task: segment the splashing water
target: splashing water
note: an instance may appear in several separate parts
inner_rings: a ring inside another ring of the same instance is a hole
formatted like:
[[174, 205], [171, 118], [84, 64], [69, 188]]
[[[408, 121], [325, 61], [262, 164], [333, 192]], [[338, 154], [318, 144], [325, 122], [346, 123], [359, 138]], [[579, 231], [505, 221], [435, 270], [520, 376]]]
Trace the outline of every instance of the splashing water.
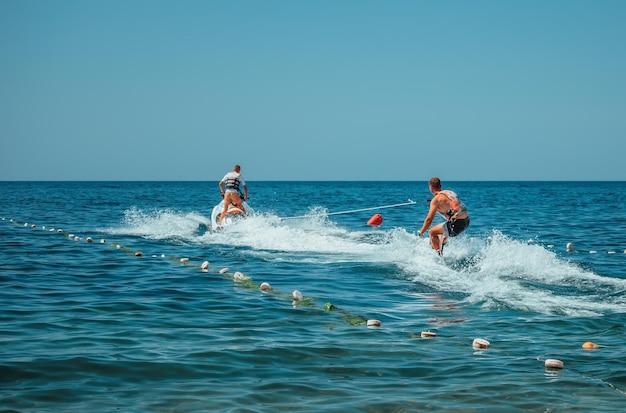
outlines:
[[272, 214], [259, 214], [237, 222], [222, 231], [214, 232], [198, 230], [211, 220], [199, 213], [182, 213], [169, 210], [148, 212], [132, 209], [127, 211], [122, 228], [112, 229], [110, 233], [141, 236], [151, 239], [181, 239], [191, 244], [210, 245], [226, 244], [245, 248], [240, 252], [270, 261], [287, 261], [325, 264], [347, 262], [370, 263], [398, 268], [406, 279], [442, 292], [461, 295], [467, 304], [479, 304], [488, 309], [512, 309], [530, 312], [576, 316], [592, 316], [610, 312], [626, 312], [626, 300], [620, 292], [626, 290], [626, 280], [602, 277], [560, 258], [553, 252], [540, 245], [514, 240], [497, 231], [484, 238], [461, 236], [449, 242], [443, 258], [432, 251], [426, 238], [420, 238], [403, 228], [355, 230], [341, 227], [331, 221], [319, 210], [312, 211], [310, 216], [296, 220], [284, 220]]

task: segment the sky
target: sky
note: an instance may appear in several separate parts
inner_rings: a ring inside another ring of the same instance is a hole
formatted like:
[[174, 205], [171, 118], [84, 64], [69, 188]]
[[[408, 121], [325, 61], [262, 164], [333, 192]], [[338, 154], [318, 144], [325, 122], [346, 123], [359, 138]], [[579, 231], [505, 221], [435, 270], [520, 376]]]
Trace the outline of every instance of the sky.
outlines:
[[25, 180], [96, 181], [217, 181], [237, 163], [247, 181], [288, 180], [423, 181], [437, 175], [444, 181], [479, 181], [626, 180], [626, 1], [530, 0], [518, 1], [284, 0], [246, 1], [176, 0], [0, 0], [0, 181]]

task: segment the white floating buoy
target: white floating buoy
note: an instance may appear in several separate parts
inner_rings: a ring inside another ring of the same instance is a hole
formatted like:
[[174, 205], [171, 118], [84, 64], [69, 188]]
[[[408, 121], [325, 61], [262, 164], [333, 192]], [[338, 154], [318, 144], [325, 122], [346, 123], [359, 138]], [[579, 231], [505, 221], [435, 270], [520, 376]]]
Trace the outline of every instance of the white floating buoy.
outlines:
[[64, 231], [62, 229], [58, 229], [57, 231], [58, 233], [62, 233]]
[[429, 338], [436, 337], [437, 335], [436, 333], [429, 331], [425, 331], [427, 332], [421, 332], [421, 337], [424, 338]]
[[239, 272], [235, 272], [233, 275], [233, 278], [237, 281], [245, 280], [247, 278], [243, 273]]
[[141, 251], [136, 251], [134, 255], [137, 257], [141, 257], [143, 255]]
[[379, 320], [373, 319], [369, 319], [371, 320], [367, 320], [367, 327], [374, 328], [382, 327], [381, 326], [381, 321]]
[[570, 243], [567, 243], [566, 248], [567, 251], [572, 251], [573, 247], [573, 245], [570, 241]]
[[592, 250], [588, 252], [591, 254], [594, 254], [598, 252], [594, 250]]
[[28, 223], [24, 223], [24, 227], [27, 227], [28, 225]]
[[165, 254], [161, 254], [160, 258], [161, 256], [161, 258], [165, 258]]
[[222, 274], [227, 273], [229, 270], [229, 268], [225, 267], [227, 268], [223, 268], [219, 270], [219, 273]]
[[474, 339], [472, 345], [474, 349], [485, 349], [489, 348], [490, 344], [490, 342], [484, 339], [479, 338], [475, 338], [477, 339]]
[[74, 234], [69, 234], [68, 237], [70, 239], [74, 238]]
[[36, 226], [37, 225], [33, 224], [32, 223], [31, 228], [36, 228]]
[[87, 243], [92, 243], [93, 241], [94, 240], [90, 237], [87, 237], [86, 240]]
[[548, 368], [558, 369], [562, 369], [564, 365], [562, 361], [557, 359], [546, 359], [545, 362], [545, 367]]
[[270, 283], [264, 282], [260, 285], [260, 290], [264, 292], [269, 292], [271, 289]]
[[100, 242], [101, 243], [105, 243], [106, 242], [105, 239], [101, 239]]
[[296, 307], [298, 304], [303, 298], [303, 296], [301, 292], [297, 290], [294, 290], [292, 293], [292, 299], [293, 297], [292, 306]]
[[201, 269], [204, 270], [208, 270], [209, 266], [209, 262], [208, 261], [204, 261], [201, 265]]
[[181, 258], [180, 261], [182, 263], [187, 263], [189, 262], [189, 258], [185, 257], [183, 258]]

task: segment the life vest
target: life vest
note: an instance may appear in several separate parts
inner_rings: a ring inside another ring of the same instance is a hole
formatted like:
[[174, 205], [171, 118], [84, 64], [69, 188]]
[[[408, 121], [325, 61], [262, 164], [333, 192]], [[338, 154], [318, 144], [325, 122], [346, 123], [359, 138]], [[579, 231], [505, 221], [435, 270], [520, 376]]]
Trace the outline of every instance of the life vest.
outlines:
[[446, 213], [442, 214], [446, 220], [454, 219], [460, 214], [467, 211], [467, 209], [463, 202], [461, 201], [456, 193], [450, 190], [442, 190], [438, 193], [443, 193], [451, 202], [451, 207]]
[[239, 187], [241, 182], [238, 175], [233, 174], [228, 176], [224, 182], [226, 190], [234, 190], [239, 193]]

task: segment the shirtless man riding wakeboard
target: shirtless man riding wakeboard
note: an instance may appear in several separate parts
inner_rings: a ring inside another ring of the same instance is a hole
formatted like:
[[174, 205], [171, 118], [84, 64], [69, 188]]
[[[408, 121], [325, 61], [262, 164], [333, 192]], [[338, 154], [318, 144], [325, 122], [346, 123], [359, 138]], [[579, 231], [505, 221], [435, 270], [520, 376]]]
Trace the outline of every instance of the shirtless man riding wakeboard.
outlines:
[[430, 227], [437, 212], [447, 220], [445, 222], [435, 225], [429, 231], [431, 247], [437, 251], [439, 255], [442, 255], [444, 245], [449, 237], [455, 237], [464, 231], [469, 226], [470, 221], [467, 209], [456, 193], [450, 190], [442, 190], [440, 178], [434, 177], [429, 180], [429, 189], [434, 196], [430, 203], [430, 209], [418, 234], [420, 237]]

